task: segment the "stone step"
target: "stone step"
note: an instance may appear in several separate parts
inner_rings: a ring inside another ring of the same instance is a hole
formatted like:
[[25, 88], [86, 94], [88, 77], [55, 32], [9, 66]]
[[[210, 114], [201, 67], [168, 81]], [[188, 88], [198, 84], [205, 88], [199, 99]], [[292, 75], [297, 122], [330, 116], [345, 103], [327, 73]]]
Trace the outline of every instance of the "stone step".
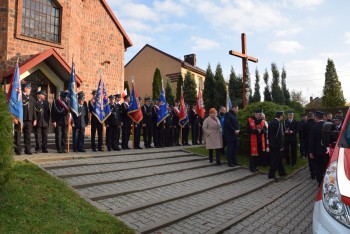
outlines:
[[177, 158], [171, 158], [159, 159], [156, 161], [138, 161], [134, 162], [116, 163], [97, 165], [80, 166], [74, 167], [51, 169], [49, 171], [56, 176], [62, 178], [81, 176], [106, 173], [112, 172], [131, 170], [150, 167], [155, 167], [167, 164], [167, 165], [180, 163], [187, 162], [202, 161], [207, 159], [203, 157], [194, 155], [189, 155], [189, 156]]
[[107, 164], [116, 163], [120, 163], [133, 162], [142, 161], [155, 160], [167, 158], [171, 158], [189, 156], [194, 154], [183, 151], [177, 151], [169, 152], [169, 151], [165, 153], [163, 152], [156, 152], [147, 154], [137, 155], [131, 158], [130, 155], [117, 155], [105, 157], [97, 157], [81, 160], [69, 160], [59, 163], [46, 164], [42, 166], [48, 170], [52, 169], [72, 167]]
[[[238, 180], [235, 182], [199, 193], [159, 204], [146, 208], [118, 216], [122, 220], [141, 233], [149, 233], [163, 228], [184, 219], [204, 211], [228, 202], [251, 193], [274, 182], [267, 179], [265, 175], [256, 175], [254, 176], [250, 176], [242, 180]], [[113, 208], [112, 204], [107, 205]]]
[[[203, 168], [197, 169], [195, 173], [191, 172], [194, 170], [188, 171], [192, 174], [186, 174], [183, 178], [179, 178], [179, 175], [174, 173], [163, 175], [156, 175], [159, 177], [163, 177], [157, 179], [153, 177], [148, 177], [149, 183], [147, 182], [145, 178], [142, 178], [142, 182], [136, 180], [124, 182], [119, 182], [112, 184], [95, 186], [79, 190], [82, 193], [92, 200], [95, 201], [115, 197], [132, 193], [135, 193], [147, 190], [152, 190], [158, 188], [162, 189], [167, 186], [171, 186], [176, 187], [176, 185], [184, 186], [184, 182], [188, 182], [195, 183], [200, 180], [207, 180], [211, 179], [216, 176], [220, 175], [224, 175], [230, 172], [242, 169], [241, 167], [237, 167], [233, 168], [224, 166], [219, 169], [214, 167], [205, 168], [204, 172]], [[126, 188], [122, 189], [123, 183]], [[156, 180], [156, 183], [152, 182], [152, 181]], [[97, 191], [105, 191], [103, 192], [96, 192]], [[213, 169], [215, 170], [208, 170]]]
[[92, 186], [101, 185], [132, 180], [158, 175], [164, 175], [177, 172], [179, 173], [192, 170], [206, 168], [214, 166], [206, 161], [197, 161], [193, 162], [187, 162], [175, 164], [168, 165], [164, 165], [150, 168], [142, 168], [134, 170], [120, 171], [108, 173], [83, 176], [79, 176], [67, 178], [64, 178], [66, 182], [70, 184], [74, 188], [79, 189], [88, 187]]

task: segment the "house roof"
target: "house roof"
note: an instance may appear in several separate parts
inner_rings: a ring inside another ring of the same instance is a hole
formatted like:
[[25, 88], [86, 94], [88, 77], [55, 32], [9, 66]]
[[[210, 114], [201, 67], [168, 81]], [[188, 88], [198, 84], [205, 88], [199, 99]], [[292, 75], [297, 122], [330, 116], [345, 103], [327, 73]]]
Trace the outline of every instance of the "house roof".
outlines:
[[132, 46], [133, 44], [129, 37], [117, 19], [111, 8], [109, 6], [105, 0], [101, 0], [101, 1], [103, 5], [106, 9], [112, 19], [117, 27], [121, 32], [123, 35], [124, 41], [124, 45], [125, 49]]
[[181, 63], [181, 67], [183, 67], [190, 70], [198, 73], [204, 76], [205, 76], [206, 73], [205, 70], [202, 69], [196, 66], [194, 66], [186, 62], [185, 61], [178, 58], [167, 53], [152, 46], [148, 44], [146, 44], [132, 59], [124, 66], [126, 67], [141, 53], [144, 49], [149, 48], [150, 48], [172, 59]]
[[[70, 79], [71, 72], [71, 68], [64, 60], [56, 51], [56, 50], [52, 48], [40, 53], [39, 53], [27, 60], [23, 63], [19, 65], [20, 69], [20, 75], [39, 64], [43, 62], [47, 64], [50, 68], [52, 70], [63, 80], [66, 81]], [[12, 77], [14, 72], [15, 68], [4, 74], [4, 78]], [[82, 82], [81, 78], [77, 75], [76, 76], [76, 82], [80, 85]]]

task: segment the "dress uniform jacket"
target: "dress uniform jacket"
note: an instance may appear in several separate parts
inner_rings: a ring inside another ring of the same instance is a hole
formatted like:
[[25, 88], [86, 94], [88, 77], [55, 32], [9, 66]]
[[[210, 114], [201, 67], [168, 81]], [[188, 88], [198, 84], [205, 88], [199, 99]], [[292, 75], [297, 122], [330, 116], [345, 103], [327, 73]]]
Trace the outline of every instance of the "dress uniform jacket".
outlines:
[[49, 125], [51, 113], [50, 106], [49, 102], [46, 100], [40, 101], [42, 100], [37, 100], [35, 104], [35, 109], [37, 122], [36, 126], [39, 127], [48, 127]]
[[144, 125], [143, 130], [143, 134], [144, 144], [146, 148], [147, 148], [151, 147], [152, 137], [153, 123], [152, 114], [152, 110], [151, 106], [144, 105], [141, 109], [142, 109], [143, 118], [142, 123]]

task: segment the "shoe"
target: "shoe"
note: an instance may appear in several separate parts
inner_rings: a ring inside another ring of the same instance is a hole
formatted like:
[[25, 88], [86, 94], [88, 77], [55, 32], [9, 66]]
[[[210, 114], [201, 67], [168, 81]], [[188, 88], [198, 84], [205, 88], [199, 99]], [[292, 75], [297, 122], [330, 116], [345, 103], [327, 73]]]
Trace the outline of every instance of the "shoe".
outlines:
[[138, 146], [139, 147], [135, 147], [135, 149], [144, 149], [142, 147]]
[[42, 153], [49, 153], [48, 150], [42, 150]]
[[213, 163], [213, 160], [209, 160], [209, 163]]
[[279, 178], [275, 176], [274, 177], [270, 177], [269, 175], [268, 179], [274, 179], [276, 182]]
[[16, 155], [21, 155], [21, 152], [15, 152]]
[[67, 153], [67, 151], [66, 150], [62, 150], [63, 153]]
[[104, 150], [102, 149], [97, 149], [99, 150], [97, 151], [104, 152]]
[[25, 154], [30, 155], [34, 154], [31, 152], [25, 152]]
[[149, 148], [154, 148], [154, 147], [150, 145]]
[[107, 151], [111, 151], [110, 147], [109, 149], [108, 147]]
[[119, 151], [120, 151], [122, 150], [118, 147], [114, 150]]
[[63, 151], [61, 150], [57, 150], [58, 153], [63, 153]]
[[39, 154], [41, 152], [39, 151], [35, 151], [36, 154]]
[[235, 165], [233, 164], [228, 164], [229, 167], [235, 167]]
[[92, 149], [93, 152], [97, 152], [97, 150], [96, 149]]
[[79, 152], [86, 152], [86, 150], [84, 149], [80, 150], [77, 151]]
[[215, 163], [217, 164], [215, 165], [221, 165], [223, 164], [219, 161]]
[[73, 152], [78, 152], [78, 150], [73, 150]]

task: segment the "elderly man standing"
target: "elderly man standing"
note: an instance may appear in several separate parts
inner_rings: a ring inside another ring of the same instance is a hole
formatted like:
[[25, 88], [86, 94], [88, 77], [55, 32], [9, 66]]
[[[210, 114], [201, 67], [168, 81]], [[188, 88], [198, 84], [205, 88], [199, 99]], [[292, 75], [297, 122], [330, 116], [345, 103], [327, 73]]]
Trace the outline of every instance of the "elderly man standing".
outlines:
[[34, 128], [35, 138], [36, 143], [35, 152], [39, 153], [41, 149], [43, 153], [48, 153], [47, 145], [48, 137], [48, 129], [51, 115], [50, 106], [49, 102], [46, 99], [47, 93], [43, 90], [37, 92], [37, 100], [35, 104], [35, 109], [37, 120], [37, 124]]
[[298, 122], [294, 119], [294, 113], [292, 110], [288, 111], [288, 118], [285, 122], [285, 155], [287, 164], [290, 165], [294, 166], [296, 164], [297, 160], [297, 134], [299, 130], [299, 126]]
[[237, 117], [238, 108], [238, 104], [232, 104], [232, 108], [225, 114], [224, 121], [224, 138], [226, 142], [227, 146], [227, 152], [226, 152], [228, 164], [229, 167], [234, 167], [238, 165], [237, 159], [238, 145], [238, 140], [239, 142], [238, 136], [240, 131], [239, 129], [239, 125]]

